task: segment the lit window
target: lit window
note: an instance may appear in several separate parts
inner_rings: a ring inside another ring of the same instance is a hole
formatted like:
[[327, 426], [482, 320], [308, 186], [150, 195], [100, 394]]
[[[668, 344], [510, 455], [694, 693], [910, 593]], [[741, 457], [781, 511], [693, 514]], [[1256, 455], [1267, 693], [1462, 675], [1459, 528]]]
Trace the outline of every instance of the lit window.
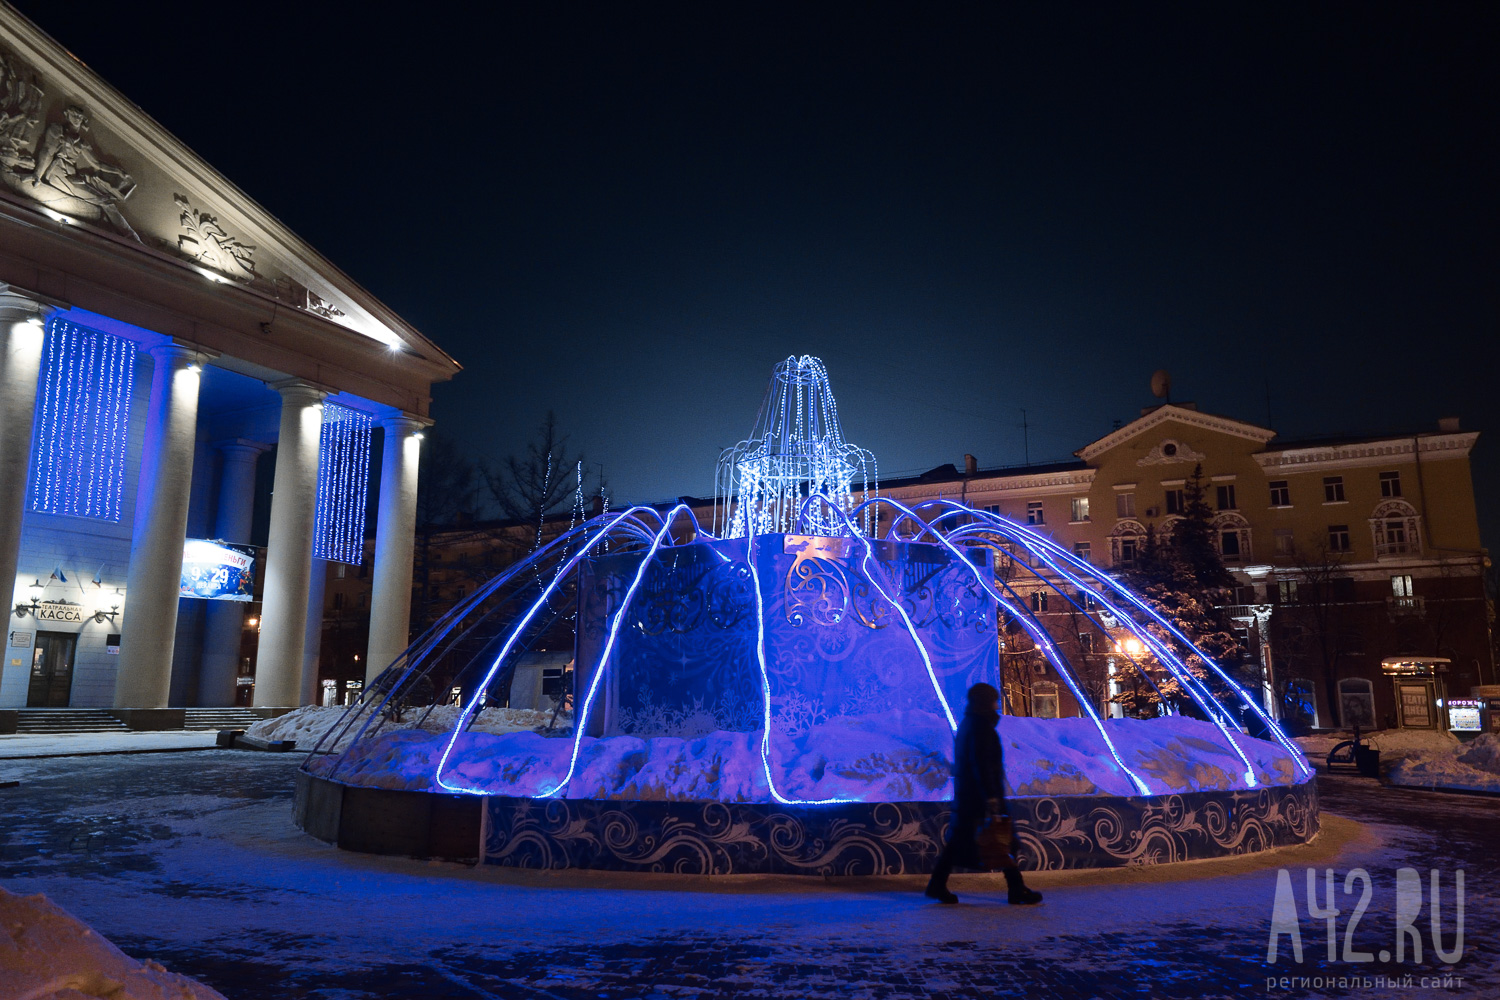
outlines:
[[1117, 518], [1133, 518], [1135, 514], [1134, 492], [1122, 492], [1116, 494]]
[[1168, 515], [1182, 515], [1185, 511], [1185, 493], [1183, 489], [1167, 489], [1166, 494], [1166, 511]]
[[1274, 539], [1275, 551], [1277, 555], [1288, 556], [1293, 555], [1295, 550], [1293, 532], [1289, 529], [1276, 529], [1274, 533]]
[[1274, 481], [1269, 484], [1270, 488], [1270, 505], [1274, 507], [1283, 507], [1291, 505], [1290, 500], [1289, 481]]
[[1413, 584], [1411, 575], [1395, 575], [1391, 577], [1391, 581], [1393, 596], [1400, 598], [1409, 598], [1414, 596], [1413, 591]]
[[1045, 523], [1044, 518], [1042, 501], [1034, 501], [1027, 504], [1027, 523], [1030, 525], [1040, 525]]
[[1339, 476], [1325, 477], [1323, 481], [1325, 493], [1325, 503], [1344, 502], [1345, 498], [1343, 478]]
[[1402, 496], [1402, 491], [1399, 471], [1390, 471], [1379, 473], [1381, 492], [1382, 498], [1396, 498]]
[[1089, 506], [1090, 502], [1088, 497], [1077, 497], [1072, 499], [1071, 503], [1072, 507], [1072, 522], [1086, 522], [1090, 521], [1090, 513]]
[[1329, 525], [1328, 530], [1328, 547], [1331, 552], [1347, 552], [1351, 549], [1349, 529], [1347, 525]]
[[1231, 510], [1236, 508], [1235, 488], [1234, 484], [1224, 484], [1216, 487], [1217, 499], [1217, 506], [1219, 510]]
[[1088, 560], [1091, 558], [1091, 542], [1076, 542], [1074, 545], [1074, 553], [1079, 559]]
[[1032, 687], [1032, 716], [1038, 718], [1054, 719], [1058, 717], [1058, 700], [1057, 685], [1050, 681], [1034, 681]]
[[1277, 594], [1279, 603], [1296, 603], [1298, 600], [1297, 580], [1282, 580], [1278, 582]]

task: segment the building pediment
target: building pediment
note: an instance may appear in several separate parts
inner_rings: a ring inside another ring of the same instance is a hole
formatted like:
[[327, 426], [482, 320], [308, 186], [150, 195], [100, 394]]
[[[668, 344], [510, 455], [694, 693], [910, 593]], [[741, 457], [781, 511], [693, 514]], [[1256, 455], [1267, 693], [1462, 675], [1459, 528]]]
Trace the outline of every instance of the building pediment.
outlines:
[[[1263, 445], [1277, 435], [1275, 431], [1247, 423], [1170, 404], [1165, 404], [1151, 410], [1137, 419], [1075, 452], [1076, 456], [1091, 463], [1107, 452], [1141, 436], [1149, 434], [1167, 435], [1167, 424], [1175, 423], [1197, 430], [1203, 430], [1251, 441]], [[1169, 465], [1177, 459], [1177, 453], [1165, 454], [1163, 442], [1159, 442], [1138, 464], [1145, 465]], [[1176, 438], [1164, 437], [1165, 443], [1179, 446]]]
[[254, 290], [281, 308], [297, 310], [374, 340], [457, 368], [446, 355], [114, 88], [11, 7], [0, 2], [0, 199], [49, 220], [54, 225], [109, 236], [120, 253], [164, 256], [198, 272], [205, 279]]

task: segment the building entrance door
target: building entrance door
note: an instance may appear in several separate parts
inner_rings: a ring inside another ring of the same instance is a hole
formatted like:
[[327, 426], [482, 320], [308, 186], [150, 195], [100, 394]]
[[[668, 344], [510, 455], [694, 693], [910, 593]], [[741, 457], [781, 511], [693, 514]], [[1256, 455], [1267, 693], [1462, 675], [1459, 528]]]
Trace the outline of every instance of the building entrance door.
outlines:
[[36, 635], [27, 701], [27, 707], [65, 707], [69, 705], [72, 674], [77, 638], [76, 634], [40, 631]]

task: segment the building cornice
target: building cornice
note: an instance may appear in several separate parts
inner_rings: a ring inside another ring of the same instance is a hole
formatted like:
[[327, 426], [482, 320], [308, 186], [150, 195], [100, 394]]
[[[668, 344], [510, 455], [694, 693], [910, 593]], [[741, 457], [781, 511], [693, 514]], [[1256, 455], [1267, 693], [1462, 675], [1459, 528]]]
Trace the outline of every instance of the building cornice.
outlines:
[[1044, 473], [1030, 473], [1020, 472], [1014, 475], [973, 477], [966, 480], [962, 478], [911, 484], [881, 489], [881, 494], [895, 497], [940, 495], [946, 497], [966, 495], [973, 503], [976, 496], [995, 493], [1045, 495], [1086, 491], [1093, 481], [1097, 470], [1086, 468]]
[[1277, 435], [1275, 431], [1223, 417], [1165, 404], [1152, 410], [1147, 414], [1075, 452], [1076, 457], [1089, 461], [1132, 438], [1171, 421], [1264, 444]]
[[1467, 458], [1479, 433], [1470, 431], [1397, 437], [1365, 442], [1273, 450], [1257, 453], [1252, 457], [1267, 472], [1286, 472], [1317, 469], [1322, 470], [1368, 466], [1388, 463], [1393, 458], [1412, 458], [1419, 454], [1422, 458], [1443, 459]]

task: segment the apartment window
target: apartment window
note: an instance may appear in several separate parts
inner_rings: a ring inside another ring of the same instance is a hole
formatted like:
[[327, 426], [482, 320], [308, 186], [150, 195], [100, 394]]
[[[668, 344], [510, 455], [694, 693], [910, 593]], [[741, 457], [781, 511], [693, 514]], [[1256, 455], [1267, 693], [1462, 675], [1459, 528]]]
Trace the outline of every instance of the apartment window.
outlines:
[[1079, 648], [1082, 653], [1089, 654], [1094, 653], [1094, 634], [1090, 632], [1078, 633], [1078, 640]]
[[1270, 485], [1270, 505], [1274, 507], [1283, 507], [1291, 505], [1290, 500], [1289, 481], [1272, 481]]
[[1182, 515], [1185, 511], [1185, 493], [1183, 489], [1167, 489], [1165, 506], [1167, 515]]
[[338, 612], [344, 608], [345, 597], [345, 593], [335, 593], [333, 597], [333, 609]]
[[1402, 575], [1395, 575], [1391, 577], [1392, 592], [1394, 597], [1401, 598], [1409, 598], [1414, 597], [1412, 577], [1404, 574]]
[[1351, 547], [1349, 530], [1347, 525], [1329, 525], [1328, 530], [1328, 547], [1331, 552], [1345, 552], [1350, 551]]
[[1074, 545], [1074, 553], [1078, 558], [1088, 561], [1091, 557], [1091, 543], [1087, 542], [1076, 542]]
[[1054, 719], [1058, 718], [1058, 694], [1057, 685], [1050, 681], [1034, 681], [1032, 685], [1032, 714], [1034, 718]]
[[1289, 556], [1294, 554], [1294, 535], [1291, 529], [1276, 529], [1274, 533], [1274, 545], [1275, 553], [1280, 556]]
[[1046, 612], [1048, 609], [1048, 592], [1044, 590], [1038, 590], [1031, 593], [1031, 604], [1033, 612]]
[[1345, 502], [1343, 476], [1324, 477], [1323, 482], [1325, 494], [1325, 503]]
[[1116, 494], [1117, 518], [1133, 518], [1135, 514], [1134, 492], [1121, 492]]
[[1398, 471], [1380, 472], [1379, 477], [1382, 498], [1397, 498], [1402, 496], [1400, 476]]
[[1045, 523], [1042, 502], [1038, 501], [1034, 501], [1027, 504], [1027, 524], [1032, 525], [1040, 525]]
[[1074, 522], [1086, 522], [1090, 521], [1090, 502], [1088, 497], [1076, 497], [1071, 500], [1072, 514], [1071, 520]]
[[1236, 509], [1235, 487], [1234, 484], [1224, 484], [1216, 486], [1217, 502], [1217, 506], [1219, 510], [1231, 510]]
[[1296, 580], [1280, 580], [1277, 585], [1277, 592], [1278, 602], [1284, 604], [1297, 603], [1298, 599], [1298, 588]]
[[1224, 561], [1238, 561], [1241, 555], [1240, 542], [1240, 534], [1238, 530], [1225, 530], [1220, 532], [1220, 551]]
[[467, 595], [467, 588], [461, 587], [456, 590], [455, 594], [456, 600], [461, 601], [465, 599]]
[[336, 578], [341, 579], [345, 579], [347, 567], [344, 563], [338, 563], [336, 566]]
[[996, 504], [988, 505], [983, 507], [984, 512], [999, 516], [1001, 513], [1000, 505]]
[[1138, 557], [1139, 540], [1133, 537], [1124, 537], [1119, 540], [1120, 560], [1120, 565], [1132, 565]]

